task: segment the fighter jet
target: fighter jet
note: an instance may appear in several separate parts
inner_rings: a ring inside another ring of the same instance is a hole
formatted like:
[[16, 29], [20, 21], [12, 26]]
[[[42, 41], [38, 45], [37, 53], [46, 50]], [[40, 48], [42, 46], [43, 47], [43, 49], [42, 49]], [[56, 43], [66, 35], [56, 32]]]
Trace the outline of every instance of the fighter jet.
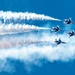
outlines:
[[55, 27], [52, 27], [52, 31], [57, 32], [60, 30], [61, 31], [62, 31], [59, 26]]
[[74, 34], [75, 36], [75, 33], [73, 29], [72, 31], [68, 32], [69, 37], [73, 36]]
[[69, 19], [65, 19], [64, 22], [64, 24], [68, 25], [71, 24], [75, 24], [70, 17]]
[[61, 41], [60, 37], [58, 41], [56, 38], [54, 42], [56, 43], [56, 46], [62, 43], [65, 44], [66, 44], [66, 42]]

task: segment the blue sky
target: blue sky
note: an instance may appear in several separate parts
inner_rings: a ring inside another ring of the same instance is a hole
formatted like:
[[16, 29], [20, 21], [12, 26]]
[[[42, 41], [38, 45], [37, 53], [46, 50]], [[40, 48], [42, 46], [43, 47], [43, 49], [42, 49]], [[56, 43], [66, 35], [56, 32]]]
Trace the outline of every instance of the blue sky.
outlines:
[[[56, 18], [63, 20], [66, 18], [72, 17], [70, 18], [74, 19], [72, 20], [75, 21], [75, 0], [36, 0], [38, 1], [34, 0], [11, 0], [13, 1], [9, 0], [1, 0], [0, 3], [0, 10], [4, 11], [19, 12], [31, 12], [39, 14], [43, 14]], [[9, 65], [10, 63], [9, 68], [11, 65], [12, 69], [10, 70], [16, 70], [13, 72], [14, 71], [7, 72], [9, 71], [5, 71], [5, 69], [0, 72], [0, 75], [75, 75], [75, 64], [74, 64], [75, 62], [73, 57], [70, 61], [62, 61], [67, 58], [67, 57], [63, 59], [59, 57], [59, 60], [56, 60], [56, 59], [52, 61], [49, 61], [45, 59], [47, 58], [43, 59], [39, 59], [39, 65], [32, 64], [32, 63], [28, 65], [27, 64], [26, 62], [24, 65], [24, 62], [17, 60], [16, 60], [9, 58], [8, 59]], [[40, 21], [28, 21], [25, 23], [31, 24], [35, 24], [35, 26], [40, 26], [44, 27], [44, 24], [46, 28], [47, 26], [45, 25], [49, 25], [48, 26], [48, 27], [57, 26], [55, 25], [60, 24], [60, 27], [63, 28], [65, 27], [62, 22], [63, 21], [59, 22], [61, 21], [42, 21], [44, 22]], [[17, 37], [15, 36], [19, 37], [19, 39], [23, 37], [21, 36], [25, 36], [25, 34], [14, 34], [15, 35], [11, 34], [13, 35], [7, 35], [1, 36], [1, 38], [4, 37], [8, 38], [9, 40], [8, 36], [10, 36], [10, 38], [15, 37]], [[74, 29], [74, 26], [72, 26], [68, 29], [70, 30], [70, 28], [72, 29]], [[31, 33], [33, 33], [35, 32], [33, 32], [29, 33], [29, 36]], [[37, 32], [38, 35], [39, 33], [42, 34], [39, 32]], [[50, 23], [51, 26], [49, 26]], [[27, 36], [28, 33], [26, 33]], [[13, 67], [14, 65], [15, 67], [15, 68]], [[35, 33], [36, 35], [36, 31]], [[9, 49], [10, 51], [10, 48]]]

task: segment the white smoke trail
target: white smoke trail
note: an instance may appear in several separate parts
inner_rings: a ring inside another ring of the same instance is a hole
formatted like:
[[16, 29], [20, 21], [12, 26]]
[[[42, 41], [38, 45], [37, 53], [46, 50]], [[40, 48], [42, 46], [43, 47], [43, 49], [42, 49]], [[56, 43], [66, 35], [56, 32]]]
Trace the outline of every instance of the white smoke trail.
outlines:
[[[14, 41], [9, 41], [9, 40], [6, 41], [6, 40], [2, 40], [2, 41], [0, 41], [0, 49], [3, 49], [4, 48], [5, 49], [5, 48], [22, 47], [22, 46], [32, 45], [32, 44], [42, 44], [48, 42], [48, 41], [42, 41], [40, 40], [40, 41], [37, 41], [37, 40], [35, 41], [34, 40], [18, 40], [18, 41], [17, 40], [14, 40]], [[16, 41], [16, 42], [15, 42]]]
[[39, 14], [26, 12], [22, 13], [24, 12], [13, 12], [9, 11], [3, 12], [5, 11], [0, 11], [0, 19], [4, 20], [5, 23], [7, 20], [13, 20], [11, 19], [15, 20], [19, 20], [17, 19], [24, 20], [22, 19], [27, 20], [51, 20], [62, 21], [59, 19], [53, 18], [49, 16], [45, 16], [44, 14]]
[[28, 32], [36, 30], [36, 31], [41, 30], [50, 30], [50, 28], [39, 27], [37, 26], [25, 24], [21, 25], [23, 24], [15, 24], [9, 23], [11, 24], [6, 24], [0, 23], [1, 24], [0, 27], [0, 35], [5, 34], [12, 34], [17, 33]]

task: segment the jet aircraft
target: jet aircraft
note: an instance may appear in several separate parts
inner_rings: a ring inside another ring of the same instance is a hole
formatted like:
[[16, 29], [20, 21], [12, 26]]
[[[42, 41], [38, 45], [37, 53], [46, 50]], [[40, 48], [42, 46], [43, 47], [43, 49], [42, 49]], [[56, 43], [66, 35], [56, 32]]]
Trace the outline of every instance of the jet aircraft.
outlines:
[[55, 27], [52, 27], [52, 31], [56, 32], [61, 31], [62, 31], [59, 26]]
[[69, 32], [68, 33], [69, 37], [74, 36], [75, 34], [74, 30], [73, 30]]
[[65, 19], [64, 22], [64, 24], [68, 25], [71, 24], [75, 24], [70, 17], [69, 19]]
[[62, 43], [65, 44], [67, 43], [65, 42], [63, 42], [59, 37], [59, 40], [55, 39], [55, 41], [54, 41], [56, 44], [56, 46]]

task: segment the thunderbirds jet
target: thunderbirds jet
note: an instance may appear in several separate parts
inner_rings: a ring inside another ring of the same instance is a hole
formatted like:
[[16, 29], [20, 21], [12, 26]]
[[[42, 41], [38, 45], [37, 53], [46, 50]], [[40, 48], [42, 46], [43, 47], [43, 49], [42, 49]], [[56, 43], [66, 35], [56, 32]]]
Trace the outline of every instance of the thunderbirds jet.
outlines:
[[70, 17], [69, 19], [65, 19], [64, 22], [64, 24], [68, 25], [69, 24], [75, 24]]
[[57, 40], [56, 38], [54, 42], [56, 43], [56, 45], [62, 44], [61, 43], [65, 44], [67, 43], [60, 40], [62, 39]]
[[60, 30], [61, 31], [62, 31], [59, 27], [59, 26], [55, 27], [52, 27], [52, 31], [57, 32]]
[[68, 32], [69, 36], [70, 37], [74, 35], [75, 35], [75, 33], [73, 29], [72, 31]]

